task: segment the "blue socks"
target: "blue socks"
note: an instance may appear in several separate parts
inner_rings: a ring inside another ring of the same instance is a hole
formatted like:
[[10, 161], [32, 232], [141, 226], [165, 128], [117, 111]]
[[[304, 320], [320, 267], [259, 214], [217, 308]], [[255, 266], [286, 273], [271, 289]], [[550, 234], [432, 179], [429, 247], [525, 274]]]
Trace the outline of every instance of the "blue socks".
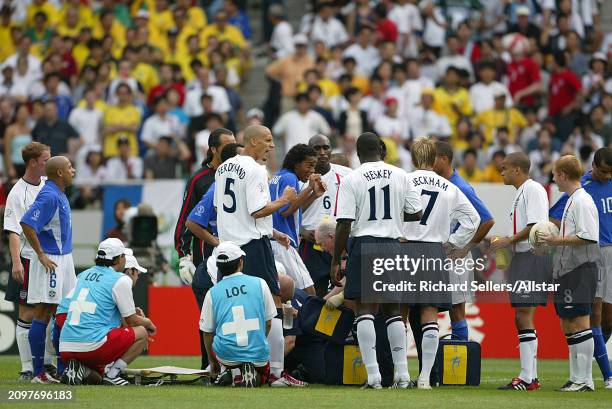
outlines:
[[468, 328], [467, 321], [464, 319], [459, 321], [453, 322], [451, 322], [452, 332], [452, 339], [455, 339], [464, 341], [468, 341]]
[[603, 379], [606, 380], [612, 376], [612, 370], [608, 358], [606, 346], [604, 338], [601, 327], [591, 327], [594, 341], [594, 356], [598, 364], [603, 376]]
[[40, 375], [44, 370], [44, 362], [46, 335], [47, 323], [33, 319], [28, 337], [32, 355], [33, 372], [34, 376]]
[[53, 321], [52, 334], [53, 347], [54, 346], [57, 356], [57, 370], [58, 376], [62, 375], [65, 369], [65, 366], [61, 358], [59, 350], [59, 345], [60, 329], [57, 324], [54, 317]]

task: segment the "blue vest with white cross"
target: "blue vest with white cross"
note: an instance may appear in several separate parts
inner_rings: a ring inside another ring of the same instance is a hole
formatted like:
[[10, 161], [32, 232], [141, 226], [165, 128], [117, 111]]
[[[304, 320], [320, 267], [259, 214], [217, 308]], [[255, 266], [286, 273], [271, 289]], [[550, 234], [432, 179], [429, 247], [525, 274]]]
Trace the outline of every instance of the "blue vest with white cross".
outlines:
[[262, 294], [261, 282], [259, 278], [241, 274], [237, 274], [223, 278], [210, 291], [215, 324], [215, 335], [213, 343], [213, 349], [218, 357], [225, 360], [244, 363], [249, 362], [265, 362], [269, 360], [269, 349], [265, 332], [266, 325], [264, 300]]
[[80, 273], [72, 296], [68, 300], [67, 305], [68, 313], [60, 337], [60, 343], [68, 342], [87, 343], [99, 342], [113, 329], [121, 326], [121, 316], [113, 296], [113, 288], [115, 284], [124, 274], [116, 271], [109, 267], [95, 266]]

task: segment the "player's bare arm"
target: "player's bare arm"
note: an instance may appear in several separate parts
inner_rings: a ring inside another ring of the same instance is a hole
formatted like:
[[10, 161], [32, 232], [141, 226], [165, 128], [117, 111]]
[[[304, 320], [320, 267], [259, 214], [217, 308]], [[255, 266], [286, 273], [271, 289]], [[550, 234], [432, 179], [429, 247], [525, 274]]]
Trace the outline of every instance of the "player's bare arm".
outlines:
[[538, 240], [550, 246], [577, 246], [588, 245], [593, 244], [598, 242], [595, 241], [581, 238], [575, 235], [571, 236], [564, 237], [551, 235], [542, 235], [538, 234]]
[[12, 264], [12, 276], [15, 280], [21, 284], [23, 284], [24, 276], [24, 270], [23, 266], [21, 262], [20, 253], [20, 240], [19, 235], [13, 232], [8, 232], [9, 246]]
[[330, 280], [334, 286], [341, 286], [342, 273], [341, 268], [341, 257], [345, 250], [351, 227], [352, 222], [349, 220], [338, 220], [336, 228], [336, 238], [334, 248], [334, 252], [331, 265]]
[[309, 183], [309, 187], [313, 186], [312, 187], [312, 193], [302, 205], [302, 212], [308, 209], [316, 199], [320, 198], [327, 190], [327, 186], [321, 179], [321, 174], [313, 174], [310, 178]]
[[214, 333], [204, 332], [204, 340], [205, 346], [210, 364], [210, 374], [212, 379], [216, 379], [217, 376], [220, 372], [220, 365], [213, 352], [213, 345]]
[[188, 219], [185, 224], [186, 228], [193, 233], [194, 236], [208, 244], [215, 247], [218, 246], [219, 242], [218, 238], [211, 234], [208, 230], [204, 228], [200, 225]]
[[137, 312], [127, 317], [125, 317], [125, 321], [128, 326], [132, 327], [136, 327], [141, 326], [145, 328], [150, 335], [155, 335], [157, 331], [156, 327], [151, 320], [145, 317], [141, 316]]
[[282, 196], [278, 199], [272, 202], [267, 203], [263, 208], [251, 214], [251, 216], [255, 219], [266, 217], [274, 213], [284, 206], [291, 203], [295, 198], [297, 194], [296, 190], [292, 187], [287, 187], [284, 191]]
[[531, 228], [534, 224], [529, 224], [522, 230], [516, 233], [515, 235], [506, 237], [494, 237], [491, 243], [491, 250], [494, 251], [499, 249], [508, 247], [514, 244], [528, 239]]
[[51, 260], [49, 258], [43, 251], [39, 241], [36, 233], [34, 229], [27, 224], [21, 223], [24, 235], [26, 239], [39, 258], [40, 262], [45, 268], [47, 272], [54, 271], [57, 264]]
[[475, 247], [484, 239], [495, 223], [493, 219], [490, 219], [480, 224], [473, 238], [467, 245], [460, 249], [457, 249], [449, 255], [453, 258], [463, 258]]

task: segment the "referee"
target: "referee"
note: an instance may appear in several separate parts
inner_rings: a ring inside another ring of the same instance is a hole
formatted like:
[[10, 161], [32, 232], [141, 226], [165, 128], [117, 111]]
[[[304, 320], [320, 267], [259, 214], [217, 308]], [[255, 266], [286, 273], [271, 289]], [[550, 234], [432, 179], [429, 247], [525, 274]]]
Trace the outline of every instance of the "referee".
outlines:
[[70, 205], [64, 192], [65, 188], [71, 186], [75, 172], [70, 161], [65, 156], [54, 156], [46, 162], [45, 171], [48, 179], [33, 203], [21, 219], [21, 227], [26, 238], [36, 255], [30, 262], [30, 276], [27, 302], [34, 305], [34, 315], [29, 334], [29, 339], [32, 355], [34, 377], [31, 383], [57, 383], [57, 381], [44, 371], [43, 364], [47, 326], [59, 303], [74, 287], [76, 278], [72, 255], [72, 226]]

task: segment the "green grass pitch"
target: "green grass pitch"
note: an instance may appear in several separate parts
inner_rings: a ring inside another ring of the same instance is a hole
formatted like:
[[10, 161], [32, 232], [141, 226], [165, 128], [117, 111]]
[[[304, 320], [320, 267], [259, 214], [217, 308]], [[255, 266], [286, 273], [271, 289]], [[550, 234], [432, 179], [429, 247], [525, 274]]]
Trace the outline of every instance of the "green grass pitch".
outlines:
[[[604, 390], [599, 370], [594, 362], [595, 392], [567, 394], [553, 391], [568, 379], [568, 362], [559, 360], [539, 360], [539, 375], [543, 388], [534, 392], [495, 390], [500, 385], [507, 382], [518, 373], [519, 360], [488, 359], [483, 361], [481, 387], [440, 387], [431, 391], [409, 390], [360, 390], [356, 387], [311, 386], [304, 389], [274, 389], [267, 387], [256, 389], [222, 388], [196, 386], [126, 387], [90, 386], [74, 387], [75, 401], [70, 403], [43, 403], [39, 402], [17, 403], [6, 403], [7, 391], [11, 389], [66, 389], [63, 385], [49, 387], [20, 383], [15, 380], [19, 369], [18, 356], [0, 356], [0, 408], [93, 408], [166, 409], [183, 408], [206, 409], [212, 408], [253, 409], [307, 409], [330, 408], [344, 409], [387, 408], [399, 409], [410, 408], [464, 408], [468, 409], [487, 408], [499, 409], [503, 408], [522, 409], [571, 408], [575, 409], [612, 408], [612, 390]], [[141, 357], [131, 367], [138, 368], [171, 365], [196, 368], [200, 365], [197, 357]], [[411, 375], [415, 376], [417, 363], [412, 359], [410, 363]]]

